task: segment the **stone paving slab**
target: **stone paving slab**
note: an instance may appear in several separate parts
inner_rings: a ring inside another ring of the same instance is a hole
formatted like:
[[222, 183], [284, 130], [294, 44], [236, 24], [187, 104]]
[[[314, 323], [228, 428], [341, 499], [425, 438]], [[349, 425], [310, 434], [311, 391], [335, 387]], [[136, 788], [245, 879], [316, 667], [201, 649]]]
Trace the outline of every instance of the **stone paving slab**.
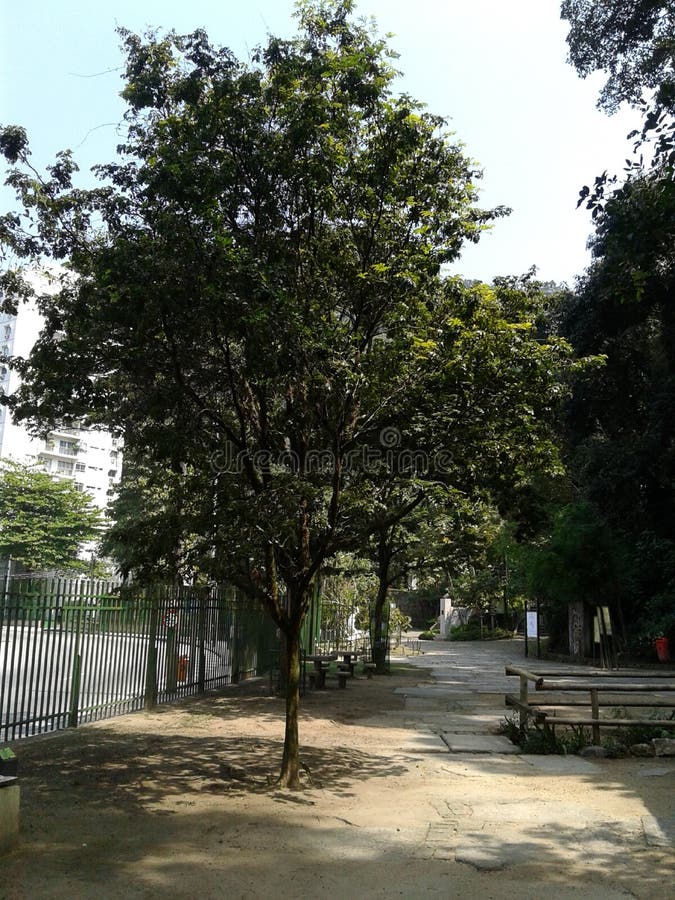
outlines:
[[443, 733], [442, 738], [452, 753], [478, 753], [516, 755], [520, 754], [520, 749], [505, 737], [501, 735], [454, 733]]
[[586, 759], [575, 756], [543, 755], [527, 755], [522, 757], [528, 765], [544, 773], [557, 775], [576, 774], [596, 774], [599, 770], [598, 764]]
[[661, 777], [673, 774], [675, 773], [675, 768], [671, 767], [670, 768], [662, 766], [650, 766], [640, 769], [637, 773], [638, 777]]
[[405, 699], [405, 709], [409, 712], [414, 710], [423, 712], [426, 711], [439, 711], [443, 710], [447, 712], [448, 708], [448, 702], [443, 698], [434, 699], [425, 697], [411, 697]]
[[402, 695], [406, 698], [435, 698], [435, 699], [448, 697], [454, 694], [464, 696], [466, 696], [466, 687], [455, 687], [447, 685], [419, 685], [421, 686], [396, 688], [393, 693]]
[[493, 733], [498, 727], [503, 715], [503, 711], [490, 709], [481, 712], [465, 713], [452, 712], [444, 716], [438, 723], [441, 730], [450, 733]]
[[619, 821], [609, 818], [602, 820], [598, 818], [597, 810], [593, 807], [584, 807], [577, 803], [567, 802], [557, 802], [553, 805], [542, 799], [534, 800], [530, 797], [519, 800], [502, 801], [497, 797], [490, 799], [473, 800], [459, 808], [450, 800], [446, 815], [457, 817], [461, 811], [464, 819], [471, 818], [482, 823], [490, 823], [490, 829], [496, 832], [501, 824], [506, 823], [525, 830], [540, 829], [543, 835], [545, 831], [555, 837], [556, 832], [569, 827], [572, 822], [577, 830], [592, 827], [604, 832], [618, 833], [624, 837], [634, 837], [640, 834], [643, 826], [641, 820], [636, 818], [631, 822], [624, 820]]
[[448, 747], [439, 735], [428, 733], [418, 733], [405, 740], [400, 746], [401, 751], [409, 753], [448, 753]]

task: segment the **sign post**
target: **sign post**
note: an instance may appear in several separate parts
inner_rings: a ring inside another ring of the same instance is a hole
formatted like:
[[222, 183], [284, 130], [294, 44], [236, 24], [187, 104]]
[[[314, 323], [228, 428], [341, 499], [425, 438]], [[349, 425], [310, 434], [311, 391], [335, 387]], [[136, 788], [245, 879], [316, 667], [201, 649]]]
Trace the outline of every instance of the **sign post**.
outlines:
[[538, 621], [538, 615], [537, 611], [526, 611], [525, 634], [525, 657], [529, 656], [529, 637], [536, 637], [538, 648], [539, 646]]

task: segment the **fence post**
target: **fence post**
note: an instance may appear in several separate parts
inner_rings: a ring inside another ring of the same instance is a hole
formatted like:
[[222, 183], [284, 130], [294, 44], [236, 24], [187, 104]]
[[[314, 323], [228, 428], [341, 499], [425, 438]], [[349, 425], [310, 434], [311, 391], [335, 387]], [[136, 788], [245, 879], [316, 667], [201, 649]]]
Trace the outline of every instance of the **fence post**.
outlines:
[[145, 710], [151, 710], [157, 705], [157, 631], [159, 611], [157, 598], [153, 597], [151, 601], [148, 643], [147, 665], [146, 672], [144, 706]]
[[601, 740], [600, 735], [599, 714], [599, 705], [598, 688], [591, 688], [590, 692], [591, 700], [592, 718], [594, 721], [592, 728], [593, 741], [595, 745], [599, 745]]
[[198, 639], [199, 649], [198, 672], [198, 689], [200, 693], [205, 693], [206, 667], [205, 638], [206, 622], [206, 612], [207, 594], [203, 590], [200, 595], [198, 619]]
[[230, 633], [231, 639], [231, 682], [238, 685], [240, 678], [240, 658], [239, 635], [239, 605], [236, 603], [232, 605]]
[[[165, 660], [166, 668], [166, 688], [169, 693], [177, 691], [177, 625], [167, 625], [166, 634], [166, 656]], [[168, 615], [172, 616], [173, 612]]]
[[77, 727], [79, 712], [79, 699], [81, 676], [80, 634], [82, 610], [81, 606], [76, 609], [76, 626], [75, 645], [73, 658], [71, 687], [68, 722], [69, 727]]

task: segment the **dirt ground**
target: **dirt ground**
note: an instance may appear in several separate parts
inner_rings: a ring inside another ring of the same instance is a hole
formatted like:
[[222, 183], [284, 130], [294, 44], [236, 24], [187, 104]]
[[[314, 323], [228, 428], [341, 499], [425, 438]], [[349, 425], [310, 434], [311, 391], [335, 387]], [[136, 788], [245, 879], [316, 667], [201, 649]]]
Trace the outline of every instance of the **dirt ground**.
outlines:
[[[395, 688], [425, 682], [426, 670], [399, 666], [391, 677], [354, 678], [347, 689], [308, 693], [303, 701], [301, 731], [304, 790], [290, 793], [274, 787], [283, 739], [283, 702], [268, 695], [267, 682], [257, 681], [213, 695], [13, 744], [20, 761], [22, 834], [18, 847], [0, 859], [0, 897], [4, 900], [43, 898], [288, 898], [359, 897], [558, 898], [673, 897], [673, 845], [617, 835], [617, 824], [673, 815], [672, 777], [646, 777], [645, 760], [602, 760], [595, 775], [561, 775], [531, 768], [520, 756], [468, 756], [410, 751], [409, 740], [415, 725]], [[494, 868], [458, 861], [457, 842], [459, 834], [476, 841], [512, 843], [508, 864]], [[516, 840], [496, 814], [504, 803], [523, 820]], [[585, 837], [585, 824], [595, 809], [608, 831]], [[557, 818], [541, 815], [554, 804]]]

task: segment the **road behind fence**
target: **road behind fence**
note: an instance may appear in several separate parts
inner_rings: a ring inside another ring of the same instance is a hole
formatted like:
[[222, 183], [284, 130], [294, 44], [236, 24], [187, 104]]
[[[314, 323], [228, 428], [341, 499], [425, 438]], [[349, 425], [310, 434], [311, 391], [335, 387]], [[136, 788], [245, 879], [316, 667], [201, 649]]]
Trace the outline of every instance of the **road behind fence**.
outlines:
[[114, 583], [79, 579], [13, 579], [0, 594], [0, 741], [8, 741], [152, 706], [264, 673], [269, 668], [270, 651], [278, 646], [275, 628], [263, 608], [237, 596], [231, 588], [172, 588], [149, 592], [124, 588]]

